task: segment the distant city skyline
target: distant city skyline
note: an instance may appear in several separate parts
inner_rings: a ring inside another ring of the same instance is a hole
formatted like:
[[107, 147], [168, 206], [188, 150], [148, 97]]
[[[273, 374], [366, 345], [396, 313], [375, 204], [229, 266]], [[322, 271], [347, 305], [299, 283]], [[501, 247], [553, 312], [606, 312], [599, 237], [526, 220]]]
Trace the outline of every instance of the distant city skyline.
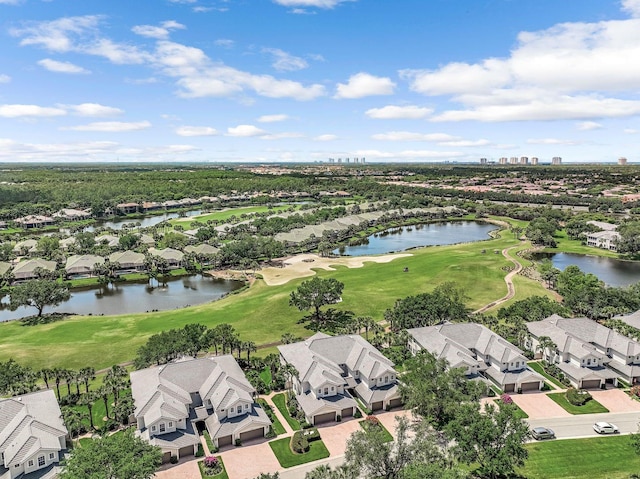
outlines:
[[498, 164], [500, 158], [535, 158], [543, 165], [560, 156], [563, 163], [638, 163], [640, 155], [640, 0], [317, 0], [151, 0], [143, 2], [112, 1], [0, 0], [0, 162], [221, 162], [329, 162], [329, 158], [366, 158], [366, 162], [442, 162], [479, 163], [482, 157]]

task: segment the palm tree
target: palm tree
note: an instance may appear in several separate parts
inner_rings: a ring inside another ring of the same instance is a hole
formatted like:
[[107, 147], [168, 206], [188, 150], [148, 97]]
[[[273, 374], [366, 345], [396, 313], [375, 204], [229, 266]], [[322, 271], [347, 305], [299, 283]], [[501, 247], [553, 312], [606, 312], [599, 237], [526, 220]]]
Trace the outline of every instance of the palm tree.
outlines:
[[70, 407], [66, 406], [62, 408], [62, 416], [65, 424], [70, 435], [72, 441], [73, 441], [74, 431], [78, 437], [83, 426], [82, 421], [86, 416], [80, 411]]
[[88, 415], [91, 429], [95, 431], [95, 427], [93, 421], [92, 410], [95, 402], [98, 398], [96, 394], [92, 392], [86, 393], [81, 396], [78, 402], [79, 405], [83, 405], [87, 407], [88, 411]]
[[40, 371], [40, 375], [44, 381], [47, 389], [49, 389], [49, 379], [53, 378], [53, 371], [50, 369], [45, 368], [41, 370]]
[[251, 352], [255, 352], [257, 351], [257, 347], [255, 342], [251, 341], [246, 341], [244, 342], [243, 343], [243, 349], [246, 351], [247, 355], [247, 362], [251, 361], [250, 360], [250, 354]]
[[65, 371], [67, 371], [62, 368], [53, 368], [51, 372], [51, 374], [53, 377], [55, 381], [56, 389], [58, 400], [60, 399], [60, 383], [64, 380], [65, 372]]
[[71, 370], [63, 370], [65, 371], [64, 376], [63, 378], [66, 384], [67, 388], [67, 395], [71, 395], [71, 386], [73, 383], [75, 379], [75, 371]]
[[540, 336], [538, 339], [538, 344], [535, 351], [541, 351], [544, 359], [546, 353], [546, 360], [548, 361], [552, 359], [551, 355], [557, 351], [557, 346], [551, 338], [547, 336]]
[[117, 365], [113, 365], [106, 375], [105, 374], [104, 383], [108, 390], [114, 394], [114, 400], [117, 402], [120, 392], [127, 387], [128, 383], [128, 379], [129, 375], [124, 367]]
[[106, 417], [109, 418], [109, 398], [110, 392], [109, 388], [103, 385], [95, 392], [97, 396], [97, 397], [101, 398], [104, 402], [106, 413]]
[[85, 386], [85, 392], [88, 393], [89, 391], [89, 385], [90, 381], [94, 380], [96, 376], [95, 375], [95, 369], [92, 367], [85, 367], [80, 370], [81, 377], [83, 382]]

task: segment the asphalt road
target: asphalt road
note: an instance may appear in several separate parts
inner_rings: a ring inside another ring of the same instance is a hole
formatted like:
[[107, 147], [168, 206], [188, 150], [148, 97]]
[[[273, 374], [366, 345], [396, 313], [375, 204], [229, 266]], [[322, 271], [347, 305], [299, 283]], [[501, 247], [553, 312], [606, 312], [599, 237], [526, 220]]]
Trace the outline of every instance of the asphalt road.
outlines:
[[580, 438], [587, 437], [596, 437], [601, 436], [592, 429], [595, 422], [602, 421], [614, 424], [619, 428], [621, 434], [626, 434], [638, 432], [640, 420], [640, 412], [632, 412], [630, 413], [612, 413], [577, 415], [568, 417], [532, 420], [527, 420], [532, 428], [540, 426], [548, 427], [554, 431], [558, 439]]

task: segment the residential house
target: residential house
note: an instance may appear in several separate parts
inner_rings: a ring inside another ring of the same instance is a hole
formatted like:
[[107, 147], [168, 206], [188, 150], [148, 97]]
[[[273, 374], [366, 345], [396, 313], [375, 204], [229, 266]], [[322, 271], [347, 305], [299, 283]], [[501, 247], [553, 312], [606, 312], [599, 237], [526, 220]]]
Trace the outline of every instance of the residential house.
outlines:
[[55, 224], [55, 220], [54, 218], [42, 215], [29, 215], [13, 220], [18, 226], [26, 229], [41, 228], [47, 226], [51, 226]]
[[139, 204], [137, 203], [130, 202], [128, 203], [121, 203], [116, 205], [116, 209], [120, 212], [124, 214], [128, 214], [135, 213], [138, 211]]
[[70, 237], [62, 239], [59, 243], [60, 247], [60, 248], [66, 251], [75, 246], [76, 242], [76, 238], [74, 237]]
[[37, 246], [38, 242], [34, 239], [29, 239], [18, 242], [14, 245], [13, 250], [16, 254], [24, 256], [28, 255], [29, 253], [33, 253], [37, 251]]
[[627, 315], [616, 316], [612, 319], [620, 320], [629, 325], [637, 329], [640, 329], [640, 310], [635, 312]]
[[63, 208], [57, 212], [52, 215], [53, 218], [59, 218], [65, 220], [72, 221], [85, 220], [91, 218], [91, 212], [86, 210], [81, 210], [69, 208]]
[[217, 357], [185, 360], [131, 372], [131, 385], [135, 408], [134, 416], [137, 422], [137, 433], [151, 444], [161, 447], [163, 452], [163, 462], [168, 462], [173, 455], [178, 458], [195, 454], [201, 441], [197, 431], [207, 429], [216, 447], [222, 447], [264, 437], [269, 431], [271, 423], [265, 412], [255, 401], [256, 391], [250, 384], [234, 358], [230, 354]]
[[126, 251], [122, 252], [113, 252], [108, 258], [111, 263], [117, 263], [120, 265], [119, 272], [131, 272], [143, 270], [145, 265], [145, 256], [144, 254], [131, 251]]
[[102, 235], [95, 237], [95, 241], [96, 245], [106, 245], [112, 248], [118, 247], [120, 245], [118, 237], [113, 235], [107, 234], [102, 234]]
[[622, 236], [616, 231], [601, 231], [597, 232], [591, 232], [587, 233], [587, 246], [595, 247], [612, 251], [617, 251], [617, 244]]
[[153, 248], [149, 248], [148, 252], [150, 255], [159, 257], [165, 260], [168, 264], [170, 268], [178, 268], [181, 266], [184, 255], [184, 253], [180, 251], [176, 250], [172, 248], [159, 249]]
[[25, 280], [36, 278], [36, 270], [40, 268], [47, 271], [54, 272], [57, 265], [55, 261], [49, 261], [39, 258], [36, 258], [25, 261], [21, 261], [14, 266], [13, 273], [14, 278], [16, 281]]
[[446, 323], [441, 325], [409, 329], [409, 348], [414, 354], [423, 349], [440, 358], [446, 359], [452, 368], [464, 368], [467, 378], [482, 381], [486, 378], [505, 392], [520, 392], [541, 390], [544, 385], [544, 378], [527, 366], [527, 359], [521, 350], [497, 334], [482, 325], [475, 323]]
[[65, 269], [66, 274], [70, 276], [94, 276], [96, 264], [100, 265], [104, 264], [105, 260], [103, 257], [95, 255], [74, 255], [67, 258]]
[[0, 262], [0, 277], [4, 276], [4, 275], [10, 271], [11, 267], [11, 263], [5, 262]]
[[213, 256], [219, 252], [219, 248], [210, 245], [205, 243], [206, 244], [201, 244], [193, 246], [191, 245], [185, 247], [184, 249], [185, 253], [195, 253], [199, 257]]
[[534, 351], [540, 348], [540, 338], [545, 336], [551, 339], [557, 348], [553, 351], [541, 352], [547, 360], [556, 364], [570, 380], [574, 387], [585, 389], [603, 387], [608, 383], [617, 385], [617, 377], [633, 384], [640, 382], [640, 343], [614, 331], [588, 318], [563, 318], [558, 315], [553, 315], [542, 321], [526, 323], [530, 334], [529, 347]]
[[296, 399], [308, 422], [314, 425], [352, 416], [357, 408], [357, 403], [353, 397], [354, 393], [360, 398], [368, 409], [378, 410], [400, 406], [401, 402], [397, 384], [397, 374], [391, 361], [359, 335], [329, 336], [323, 333], [317, 333], [304, 341], [278, 346], [281, 362], [292, 366], [298, 372], [290, 378], [289, 384], [294, 392]]
[[44, 470], [55, 468], [62, 458], [62, 454], [66, 447], [66, 437], [68, 432], [63, 422], [60, 408], [52, 390], [45, 390], [6, 399], [0, 399], [0, 479], [13, 479], [22, 475]]

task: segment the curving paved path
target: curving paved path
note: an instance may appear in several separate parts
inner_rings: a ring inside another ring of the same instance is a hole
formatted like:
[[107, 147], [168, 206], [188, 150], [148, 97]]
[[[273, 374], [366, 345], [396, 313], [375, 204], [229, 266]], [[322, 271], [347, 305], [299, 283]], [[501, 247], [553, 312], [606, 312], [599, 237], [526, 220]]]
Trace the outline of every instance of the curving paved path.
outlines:
[[515, 296], [515, 287], [513, 281], [513, 277], [519, 273], [523, 268], [521, 263], [511, 256], [510, 257], [509, 251], [520, 246], [521, 245], [516, 245], [502, 250], [502, 254], [507, 260], [512, 262], [515, 268], [508, 273], [504, 278], [508, 291], [507, 295], [497, 300], [492, 302], [473, 312], [472, 314], [480, 314], [490, 309], [511, 299]]

